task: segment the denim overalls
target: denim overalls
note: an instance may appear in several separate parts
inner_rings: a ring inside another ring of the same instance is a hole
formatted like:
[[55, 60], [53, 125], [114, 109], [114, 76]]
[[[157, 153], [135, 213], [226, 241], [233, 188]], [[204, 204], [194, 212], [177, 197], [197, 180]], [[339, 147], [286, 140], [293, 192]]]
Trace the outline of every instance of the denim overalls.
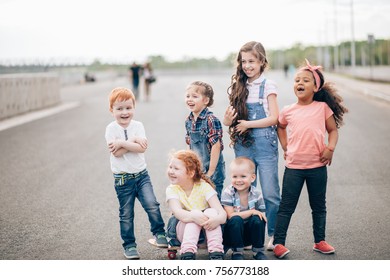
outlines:
[[[194, 132], [191, 128], [191, 122], [186, 122], [186, 129], [189, 135], [190, 141], [190, 149], [197, 153], [201, 160], [203, 167], [203, 172], [207, 173], [210, 163], [210, 153], [208, 150], [208, 140], [207, 136], [209, 132], [208, 125], [207, 116], [202, 122], [200, 130]], [[215, 185], [219, 200], [220, 200], [224, 182], [225, 178], [225, 164], [222, 152], [221, 150], [217, 165], [214, 173], [210, 178]]]
[[[234, 144], [235, 157], [245, 156], [253, 160], [258, 171], [258, 178], [259, 178], [266, 208], [266, 212], [268, 232], [268, 236], [273, 236], [275, 227], [277, 213], [280, 202], [280, 190], [278, 176], [278, 139], [275, 125], [264, 128], [253, 128], [249, 134], [253, 141], [249, 147], [244, 146], [240, 139]], [[246, 103], [248, 114], [248, 120], [251, 121], [265, 118], [266, 114], [264, 109], [263, 102], [264, 90], [266, 79], [264, 79], [260, 86], [259, 93], [259, 102], [255, 103]], [[253, 185], [257, 186], [257, 178]]]

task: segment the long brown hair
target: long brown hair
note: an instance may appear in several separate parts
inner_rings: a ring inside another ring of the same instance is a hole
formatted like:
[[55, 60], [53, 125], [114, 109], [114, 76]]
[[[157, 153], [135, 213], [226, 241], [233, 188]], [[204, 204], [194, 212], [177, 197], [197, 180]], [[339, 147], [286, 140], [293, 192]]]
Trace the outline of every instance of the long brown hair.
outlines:
[[199, 158], [199, 157], [194, 151], [190, 150], [179, 150], [179, 151], [174, 152], [173, 157], [178, 159], [182, 161], [186, 167], [187, 173], [191, 172], [195, 172], [193, 178], [194, 182], [200, 182], [201, 180], [202, 179], [212, 186], [215, 190], [215, 186], [209, 177], [208, 177], [203, 173], [202, 164]]
[[249, 134], [250, 130], [246, 130], [245, 132], [240, 135], [235, 131], [235, 127], [238, 123], [238, 120], [248, 120], [248, 112], [246, 106], [246, 101], [249, 93], [246, 87], [246, 85], [248, 78], [242, 68], [242, 52], [252, 52], [254, 56], [262, 62], [262, 66], [259, 73], [263, 73], [268, 64], [265, 50], [263, 46], [260, 42], [252, 41], [243, 45], [239, 51], [236, 60], [236, 73], [232, 75], [231, 80], [231, 84], [227, 90], [229, 97], [230, 105], [234, 108], [237, 113], [237, 117], [236, 118], [229, 127], [229, 131], [231, 143], [230, 144], [231, 146], [235, 144], [240, 136], [244, 145], [250, 145], [251, 141]]

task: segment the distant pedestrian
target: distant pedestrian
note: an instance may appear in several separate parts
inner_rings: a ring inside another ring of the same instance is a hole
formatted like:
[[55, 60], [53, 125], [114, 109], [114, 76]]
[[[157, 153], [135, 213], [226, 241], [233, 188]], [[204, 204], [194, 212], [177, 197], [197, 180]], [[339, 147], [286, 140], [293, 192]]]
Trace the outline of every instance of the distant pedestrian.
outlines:
[[243, 253], [245, 247], [251, 244], [253, 253], [253, 258], [257, 260], [266, 260], [267, 258], [264, 253], [264, 245], [266, 221], [265, 210], [265, 206], [262, 194], [260, 190], [252, 185], [256, 178], [256, 171], [254, 162], [250, 159], [246, 157], [237, 157], [231, 162], [230, 167], [231, 185], [225, 188], [222, 194], [221, 202], [227, 214], [228, 220], [224, 227], [223, 239], [223, 243], [225, 247], [225, 251], [231, 248], [233, 251], [231, 258], [233, 260], [244, 260]]
[[[235, 152], [235, 157], [246, 156], [254, 161], [258, 172], [258, 176], [266, 207], [267, 224], [267, 228], [269, 239], [267, 246], [267, 250], [273, 251], [273, 239], [275, 222], [280, 200], [280, 191], [278, 175], [278, 142], [276, 128], [278, 116], [277, 91], [277, 87], [276, 83], [266, 78], [264, 72], [268, 64], [265, 50], [262, 44], [258, 42], [252, 41], [243, 45], [238, 53], [236, 73], [232, 77], [231, 84], [228, 90], [230, 105], [226, 110], [223, 123], [229, 127], [230, 140]], [[253, 186], [257, 186], [256, 181]]]
[[157, 246], [162, 247], [167, 247], [168, 245], [165, 234], [164, 225], [160, 210], [160, 205], [157, 201], [154, 193], [153, 188], [147, 169], [144, 154], [148, 146], [144, 128], [142, 123], [133, 119], [135, 108], [135, 96], [131, 91], [125, 88], [114, 88], [109, 95], [109, 108], [113, 115], [115, 120], [106, 127], [105, 137], [110, 153], [110, 157], [111, 169], [113, 173], [115, 188], [119, 202], [120, 232], [123, 240], [124, 256], [129, 259], [139, 259], [134, 231], [134, 213], [135, 199], [137, 198], [146, 212], [150, 221], [151, 231], [156, 241]]
[[198, 156], [194, 151], [188, 150], [182, 150], [174, 153], [170, 161], [168, 168], [168, 175], [171, 185], [166, 188], [166, 198], [169, 208], [173, 214], [179, 221], [176, 228], [177, 232], [177, 236], [181, 244], [180, 252], [182, 260], [192, 260], [196, 258], [200, 233], [203, 230], [207, 241], [207, 247], [209, 254], [209, 259], [216, 260], [222, 260], [224, 253], [222, 242], [222, 233], [221, 224], [224, 224], [226, 220], [226, 214], [219, 201], [216, 192], [210, 179], [203, 173], [201, 162]]
[[[274, 239], [274, 253], [276, 257], [282, 258], [290, 252], [285, 246], [288, 227], [292, 216], [296, 208], [303, 185], [306, 183], [312, 215], [314, 242], [313, 250], [326, 254], [334, 253], [335, 249], [325, 241], [326, 211], [327, 165], [331, 165], [333, 155], [338, 139], [338, 129], [343, 123], [343, 114], [349, 111], [341, 104], [342, 99], [331, 84], [325, 82], [324, 77], [320, 70], [321, 66], [312, 66], [306, 59], [306, 65], [298, 70], [295, 76], [294, 91], [297, 98], [297, 102], [282, 109], [279, 118], [278, 131], [280, 143], [284, 151], [284, 156], [286, 163], [283, 180], [282, 197], [277, 217]], [[327, 146], [324, 141], [327, 132], [328, 136]]]
[[135, 96], [136, 100], [140, 99], [139, 98], [139, 83], [142, 70], [142, 67], [139, 65], [134, 61], [130, 67], [129, 66], [129, 71], [130, 79], [132, 86], [132, 90]]
[[156, 77], [155, 77], [153, 69], [150, 62], [148, 62], [144, 65], [143, 69], [144, 83], [145, 96], [145, 100], [148, 101], [150, 100], [151, 88], [151, 84], [156, 82]]
[[284, 64], [284, 67], [283, 67], [285, 75], [285, 78], [288, 78], [288, 74], [289, 66], [288, 64]]

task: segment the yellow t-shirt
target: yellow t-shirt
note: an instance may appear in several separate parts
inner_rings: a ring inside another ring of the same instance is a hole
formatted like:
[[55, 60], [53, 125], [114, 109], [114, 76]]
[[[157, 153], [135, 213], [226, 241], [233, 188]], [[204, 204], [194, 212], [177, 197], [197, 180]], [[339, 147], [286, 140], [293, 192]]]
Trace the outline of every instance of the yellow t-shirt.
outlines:
[[201, 179], [201, 182], [195, 183], [192, 190], [191, 195], [187, 196], [183, 189], [178, 185], [171, 185], [167, 187], [166, 192], [166, 201], [168, 202], [169, 199], [177, 199], [181, 202], [183, 209], [190, 211], [193, 210], [199, 210], [203, 211], [205, 209], [209, 208], [208, 200], [214, 195], [218, 194], [211, 186], [211, 185]]

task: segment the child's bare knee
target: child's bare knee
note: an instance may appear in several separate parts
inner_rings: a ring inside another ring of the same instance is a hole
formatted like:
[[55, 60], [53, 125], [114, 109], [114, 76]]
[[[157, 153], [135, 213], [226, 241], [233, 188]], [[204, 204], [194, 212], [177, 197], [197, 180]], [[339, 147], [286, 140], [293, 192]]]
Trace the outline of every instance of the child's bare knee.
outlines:
[[205, 210], [204, 213], [206, 216], [210, 218], [210, 217], [214, 217], [218, 215], [218, 213], [216, 209], [212, 208], [209, 208]]

